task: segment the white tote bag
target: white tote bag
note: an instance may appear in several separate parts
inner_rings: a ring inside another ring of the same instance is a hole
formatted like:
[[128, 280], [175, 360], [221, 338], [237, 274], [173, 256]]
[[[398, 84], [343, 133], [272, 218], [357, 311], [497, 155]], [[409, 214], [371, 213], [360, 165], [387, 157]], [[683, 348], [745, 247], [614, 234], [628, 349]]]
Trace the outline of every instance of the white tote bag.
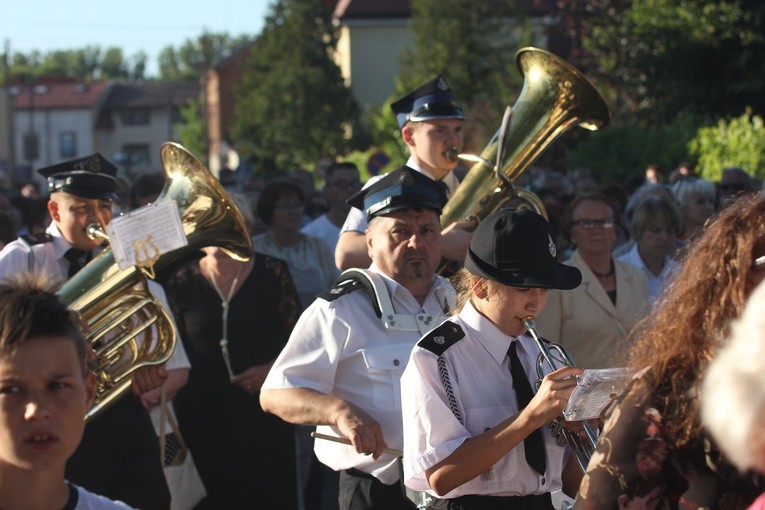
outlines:
[[193, 458], [180, 432], [172, 403], [167, 401], [165, 388], [163, 385], [161, 393], [160, 406], [152, 410], [152, 416], [159, 439], [161, 455], [165, 477], [171, 494], [171, 510], [191, 510], [207, 495], [206, 490], [194, 463]]

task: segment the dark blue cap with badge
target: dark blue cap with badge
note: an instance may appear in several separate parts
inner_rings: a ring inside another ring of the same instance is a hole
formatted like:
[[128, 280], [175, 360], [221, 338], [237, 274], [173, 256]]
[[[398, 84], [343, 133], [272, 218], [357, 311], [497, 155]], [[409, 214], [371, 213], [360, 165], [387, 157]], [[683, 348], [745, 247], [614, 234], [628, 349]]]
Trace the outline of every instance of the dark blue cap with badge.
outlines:
[[404, 97], [391, 104], [392, 109], [401, 128], [408, 122], [417, 122], [440, 118], [448, 118], [465, 119], [464, 113], [458, 103], [455, 95], [449, 88], [444, 78], [440, 75], [422, 85], [417, 89]]
[[349, 198], [346, 203], [365, 212], [367, 219], [406, 209], [428, 209], [433, 210], [440, 214], [446, 201], [446, 188], [444, 184], [429, 177], [407, 166], [403, 166], [391, 172], [369, 186], [361, 190]]
[[91, 199], [104, 199], [111, 200], [115, 199], [116, 179], [117, 167], [110, 163], [98, 153], [89, 156], [38, 169], [38, 173], [47, 179], [49, 192], [64, 192], [81, 197]]

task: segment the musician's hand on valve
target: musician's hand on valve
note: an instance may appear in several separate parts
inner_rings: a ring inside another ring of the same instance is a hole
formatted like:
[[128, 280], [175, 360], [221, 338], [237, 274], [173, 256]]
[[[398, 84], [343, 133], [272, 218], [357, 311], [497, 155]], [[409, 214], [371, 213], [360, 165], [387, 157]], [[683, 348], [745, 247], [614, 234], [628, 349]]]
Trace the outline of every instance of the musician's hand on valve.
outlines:
[[462, 262], [464, 261], [468, 248], [473, 236], [472, 231], [476, 226], [475, 221], [459, 221], [453, 223], [442, 230], [442, 256], [447, 259]]
[[341, 435], [350, 440], [357, 453], [368, 455], [372, 455], [373, 459], [378, 459], [382, 453], [383, 449], [388, 447], [383, 437], [382, 431], [378, 422], [367, 413], [351, 403], [347, 403], [338, 413], [335, 423]]
[[544, 377], [539, 388], [529, 404], [522, 412], [528, 413], [530, 418], [541, 427], [552, 421], [561, 414], [577, 384], [576, 376], [583, 374], [583, 368], [566, 366], [558, 369]]
[[164, 383], [168, 376], [167, 370], [165, 369], [164, 365], [152, 365], [139, 368], [133, 374], [133, 379], [131, 385], [132, 392], [136, 395], [140, 395], [148, 391], [159, 387]]

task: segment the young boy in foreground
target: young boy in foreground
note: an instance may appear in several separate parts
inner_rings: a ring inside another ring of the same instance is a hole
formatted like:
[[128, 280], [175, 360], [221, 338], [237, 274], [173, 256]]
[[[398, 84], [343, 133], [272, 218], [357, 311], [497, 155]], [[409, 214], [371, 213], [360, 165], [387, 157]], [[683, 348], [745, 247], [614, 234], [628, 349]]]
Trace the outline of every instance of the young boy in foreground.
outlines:
[[127, 505], [109, 500], [67, 482], [64, 478], [65, 464], [82, 439], [85, 414], [92, 405], [95, 391], [95, 375], [86, 368], [86, 344], [73, 317], [54, 295], [46, 291], [41, 283], [28, 281], [12, 285], [0, 285], [0, 508], [7, 510], [73, 510], [130, 509]]

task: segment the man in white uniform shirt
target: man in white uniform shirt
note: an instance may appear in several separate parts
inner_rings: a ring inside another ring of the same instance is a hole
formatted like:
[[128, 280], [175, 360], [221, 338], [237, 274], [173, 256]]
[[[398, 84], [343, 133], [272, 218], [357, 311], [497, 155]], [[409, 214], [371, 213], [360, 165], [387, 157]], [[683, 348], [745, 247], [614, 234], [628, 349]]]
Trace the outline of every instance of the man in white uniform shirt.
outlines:
[[398, 458], [382, 451], [386, 448], [399, 449], [403, 448], [399, 380], [412, 348], [420, 336], [443, 320], [453, 302], [453, 290], [448, 282], [434, 273], [441, 256], [441, 232], [438, 216], [445, 200], [444, 190], [438, 183], [407, 167], [390, 174], [351, 199], [352, 205], [363, 208], [369, 221], [365, 240], [373, 263], [367, 271], [353, 270], [356, 279], [345, 273], [334, 287], [317, 299], [301, 316], [285, 348], [275, 362], [262, 387], [260, 401], [263, 409], [295, 424], [318, 425], [321, 432], [350, 440], [351, 446], [317, 439], [314, 449], [320, 461], [340, 472], [339, 502], [341, 510], [411, 509], [413, 505], [404, 497], [399, 481]]
[[[446, 186], [447, 198], [453, 194], [459, 183], [453, 172], [458, 163], [456, 157], [448, 153], [456, 154], [462, 151], [464, 114], [453, 93], [442, 76], [438, 76], [390, 105], [401, 128], [402, 138], [410, 153], [406, 166], [442, 183]], [[351, 209], [341, 231], [335, 253], [335, 264], [342, 270], [354, 267], [367, 267], [371, 261], [367, 253], [364, 235], [366, 219], [359, 209]], [[462, 262], [471, 238], [472, 222], [456, 222], [451, 225], [442, 226], [442, 256], [447, 259]], [[367, 185], [374, 183], [371, 178]]]

